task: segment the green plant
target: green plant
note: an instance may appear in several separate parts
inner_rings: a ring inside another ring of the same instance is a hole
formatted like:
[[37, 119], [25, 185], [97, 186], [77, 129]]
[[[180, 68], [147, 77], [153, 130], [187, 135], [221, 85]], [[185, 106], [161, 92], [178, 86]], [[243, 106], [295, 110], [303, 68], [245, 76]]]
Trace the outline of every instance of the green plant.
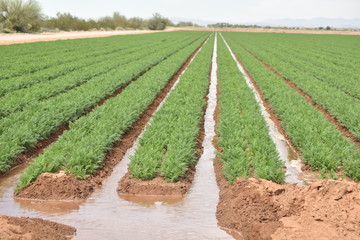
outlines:
[[39, 3], [35, 0], [29, 0], [25, 1], [21, 0], [0, 0], [0, 21], [4, 26], [6, 28], [19, 32], [38, 31], [40, 27], [40, 22], [42, 18], [41, 9]]

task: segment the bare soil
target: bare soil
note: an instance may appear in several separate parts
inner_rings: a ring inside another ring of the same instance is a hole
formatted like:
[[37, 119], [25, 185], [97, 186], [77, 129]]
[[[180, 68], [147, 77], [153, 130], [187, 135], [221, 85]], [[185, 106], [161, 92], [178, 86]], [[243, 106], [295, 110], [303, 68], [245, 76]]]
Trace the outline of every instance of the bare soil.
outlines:
[[342, 125], [342, 123], [333, 116], [331, 114], [328, 110], [319, 105], [320, 104], [315, 103], [311, 96], [309, 95], [298, 87], [295, 83], [285, 77], [274, 69], [268, 64], [247, 49], [245, 47], [241, 46], [242, 48], [260, 62], [268, 69], [277, 76], [281, 78], [288, 85], [302, 96], [303, 96], [306, 101], [308, 102], [315, 108], [322, 113], [327, 120], [335, 125], [339, 132], [353, 142], [357, 147], [360, 151], [360, 139], [356, 138], [350, 131], [349, 129]]
[[[131, 31], [83, 31], [65, 32], [49, 33], [27, 34], [20, 33], [4, 34], [0, 34], [0, 45], [5, 45], [18, 44], [34, 42], [64, 40], [70, 39], [89, 38], [104, 37], [118, 35], [142, 34], [149, 33], [160, 32], [162, 31], [138, 30], [133, 30]], [[172, 31], [171, 29], [164, 31]]]
[[[96, 187], [100, 187], [102, 183], [112, 172], [117, 163], [122, 159], [126, 152], [134, 143], [151, 117], [176, 81], [181, 72], [186, 68], [189, 63], [191, 58], [202, 45], [187, 59], [187, 61], [170, 80], [163, 90], [160, 92], [152, 103], [142, 114], [139, 118], [115, 144], [112, 149], [108, 152], [105, 158], [103, 167], [97, 170], [96, 174], [84, 180], [79, 179], [72, 175], [68, 175], [61, 173], [46, 173], [42, 174], [33, 182], [19, 192], [14, 194], [15, 198], [46, 200], [82, 200], [87, 198], [94, 191]], [[113, 97], [119, 93], [126, 87], [123, 87], [110, 96]], [[100, 101], [100, 105], [106, 101]]]
[[53, 240], [61, 240], [72, 239], [76, 231], [76, 229], [72, 227], [44, 220], [37, 218], [23, 218], [11, 217], [0, 215], [0, 240], [40, 240], [44, 239]]
[[347, 240], [360, 239], [360, 184], [350, 181], [316, 180], [310, 186], [298, 187], [293, 184], [285, 185], [280, 185], [266, 180], [250, 178], [251, 179], [238, 178], [236, 182], [232, 184], [227, 183], [225, 179], [221, 174], [222, 166], [216, 160], [215, 165], [220, 192], [220, 201], [217, 208], [217, 217], [220, 226], [238, 233], [246, 240], [265, 240], [272, 239], [281, 240], [290, 239], [294, 240], [341, 239]]

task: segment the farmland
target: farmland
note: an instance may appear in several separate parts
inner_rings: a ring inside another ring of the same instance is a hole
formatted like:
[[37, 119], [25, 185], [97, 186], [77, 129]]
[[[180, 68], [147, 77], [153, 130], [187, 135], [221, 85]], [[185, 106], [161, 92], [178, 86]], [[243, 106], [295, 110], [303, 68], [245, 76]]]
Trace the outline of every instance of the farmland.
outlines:
[[[162, 197], [179, 197], [184, 203], [174, 207], [185, 225], [174, 223], [173, 229], [191, 226], [195, 239], [232, 239], [224, 230], [236, 238], [239, 233], [245, 239], [268, 239], [272, 233], [279, 239], [284, 235], [291, 235], [293, 239], [304, 239], [306, 233], [319, 228], [328, 229], [335, 239], [354, 239], [360, 235], [359, 215], [360, 206], [356, 201], [360, 196], [360, 87], [360, 36], [317, 35], [262, 33], [175, 31], [169, 32], [0, 46], [0, 181], [15, 178], [10, 187], [11, 199], [25, 200], [77, 201], [91, 198], [83, 205], [92, 207], [101, 221], [101, 213], [92, 202], [107, 202], [129, 214], [127, 218], [147, 222], [147, 216], [132, 212], [136, 206], [124, 204], [129, 197], [151, 198], [155, 202], [163, 202]], [[80, 236], [96, 232], [96, 226], [92, 231], [81, 220], [89, 214], [79, 206], [73, 215], [51, 214], [45, 218], [76, 227]], [[187, 213], [198, 214], [185, 202], [198, 199], [200, 217], [203, 209], [209, 222], [203, 229], [192, 220], [186, 226]], [[221, 191], [203, 188], [201, 199], [197, 185], [199, 181], [211, 181]], [[43, 217], [35, 209], [25, 213], [19, 208], [19, 216]], [[292, 152], [282, 157], [282, 150], [273, 139], [278, 139]], [[163, 219], [177, 217], [170, 208], [160, 212]], [[287, 224], [302, 224], [299, 232], [288, 232]], [[148, 215], [157, 219], [159, 213], [150, 207], [145, 210]], [[115, 214], [109, 214], [108, 223], [120, 221]], [[299, 186], [287, 183], [290, 174]], [[211, 163], [204, 174], [202, 167], [205, 161]], [[340, 208], [347, 211], [346, 219], [341, 218]], [[178, 234], [171, 239], [182, 239], [177, 230], [171, 230]], [[279, 134], [274, 136], [270, 128], [276, 128]], [[208, 109], [214, 110], [210, 117], [206, 115]], [[0, 214], [6, 214], [5, 208], [0, 207]], [[146, 236], [140, 235], [120, 235], [125, 237]], [[264, 235], [259, 235], [263, 229], [269, 229]], [[105, 212], [112, 207], [106, 206], [101, 210]], [[7, 192], [0, 189], [0, 197]], [[108, 192], [107, 183], [113, 187]], [[214, 155], [207, 155], [210, 148]], [[297, 165], [293, 170], [288, 166]]]

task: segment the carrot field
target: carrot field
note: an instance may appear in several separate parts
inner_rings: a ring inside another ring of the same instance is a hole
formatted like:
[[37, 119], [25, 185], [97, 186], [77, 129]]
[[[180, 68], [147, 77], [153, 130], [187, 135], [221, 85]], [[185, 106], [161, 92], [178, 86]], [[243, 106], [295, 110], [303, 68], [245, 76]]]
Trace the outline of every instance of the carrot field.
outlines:
[[[299, 193], [303, 198], [320, 190], [312, 187], [321, 181], [322, 186], [336, 186], [336, 191], [328, 190], [326, 194], [339, 194], [340, 189], [348, 189], [349, 194], [359, 193], [360, 165], [360, 36], [352, 36], [273, 33], [175, 31], [169, 32], [32, 43], [0, 46], [0, 183], [14, 177], [11, 184], [0, 191], [0, 198], [9, 190], [15, 199], [79, 201], [89, 198], [107, 184], [107, 179], [114, 179], [116, 188], [111, 191], [124, 197], [144, 196], [184, 196], [197, 192], [191, 188], [199, 179], [216, 178], [220, 193], [204, 187], [204, 191], [214, 198], [212, 216], [217, 217], [218, 225], [230, 235], [213, 235], [214, 239], [238, 238], [234, 232], [241, 232], [243, 239], [260, 239], [256, 227], [300, 212], [301, 207], [270, 220], [262, 220], [264, 211], [255, 206], [248, 214], [260, 214], [246, 225], [245, 211], [253, 206], [251, 201], [241, 206], [243, 199], [255, 199], [260, 190], [287, 189], [271, 192], [268, 196], [276, 196], [300, 189], [308, 189], [306, 194]], [[348, 235], [337, 232], [339, 238], [349, 239], [360, 234], [359, 216], [349, 214], [349, 221], [331, 220], [329, 224], [350, 224], [355, 230]], [[62, 216], [49, 215], [49, 219], [82, 228], [81, 221], [71, 222], [71, 215], [62, 222]], [[340, 198], [346, 209], [354, 205], [355, 212], [360, 209], [355, 197]], [[198, 173], [202, 160], [211, 164], [206, 175]], [[211, 239], [210, 233], [203, 229], [194, 239]], [[206, 156], [207, 140], [216, 150], [211, 158]], [[215, 111], [209, 119], [205, 113], [212, 105]], [[339, 209], [329, 196], [328, 208]], [[255, 192], [243, 197], [255, 184], [259, 184]], [[114, 169], [128, 158], [120, 173]], [[299, 206], [308, 200], [293, 201], [291, 206]], [[230, 205], [238, 198], [232, 210], [225, 207], [224, 202]], [[35, 210], [30, 212], [30, 216], [39, 216]], [[0, 207], [0, 214], [6, 213], [4, 209]], [[111, 216], [112, 222], [116, 221], [116, 216]], [[267, 207], [268, 199], [262, 204]], [[238, 215], [245, 218], [236, 220]]]

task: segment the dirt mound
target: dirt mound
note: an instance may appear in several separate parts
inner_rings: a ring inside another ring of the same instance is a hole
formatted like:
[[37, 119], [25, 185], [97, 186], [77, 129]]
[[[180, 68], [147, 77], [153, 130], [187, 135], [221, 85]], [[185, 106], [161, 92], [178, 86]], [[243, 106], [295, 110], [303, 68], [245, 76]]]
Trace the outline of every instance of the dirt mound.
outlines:
[[321, 180], [317, 180], [309, 186], [303, 187], [298, 187], [294, 185], [280, 185], [266, 180], [238, 178], [236, 182], [231, 185], [221, 180], [221, 187], [220, 200], [217, 210], [217, 217], [221, 226], [241, 233], [244, 239], [348, 239], [360, 239], [360, 184], [348, 181]]
[[189, 169], [185, 177], [184, 177], [179, 181], [175, 183], [167, 182], [162, 178], [158, 177], [149, 181], [145, 181], [129, 177], [129, 172], [120, 180], [118, 190], [119, 194], [132, 195], [158, 195], [177, 196], [181, 196], [187, 193], [187, 192], [190, 187], [194, 177], [195, 169]]
[[66, 175], [63, 171], [59, 173], [45, 173], [40, 175], [34, 182], [17, 194], [15, 194], [15, 197], [20, 198], [32, 199], [51, 200], [76, 200], [85, 199], [92, 193], [95, 186], [101, 185], [101, 182], [94, 179], [92, 181], [86, 180], [80, 180], [73, 176]]
[[51, 239], [55, 240], [71, 239], [75, 233], [77, 229], [65, 225], [52, 222], [44, 220], [37, 218], [21, 218], [11, 217], [0, 215], [0, 240], [16, 240], [20, 239], [27, 240], [32, 240]]

